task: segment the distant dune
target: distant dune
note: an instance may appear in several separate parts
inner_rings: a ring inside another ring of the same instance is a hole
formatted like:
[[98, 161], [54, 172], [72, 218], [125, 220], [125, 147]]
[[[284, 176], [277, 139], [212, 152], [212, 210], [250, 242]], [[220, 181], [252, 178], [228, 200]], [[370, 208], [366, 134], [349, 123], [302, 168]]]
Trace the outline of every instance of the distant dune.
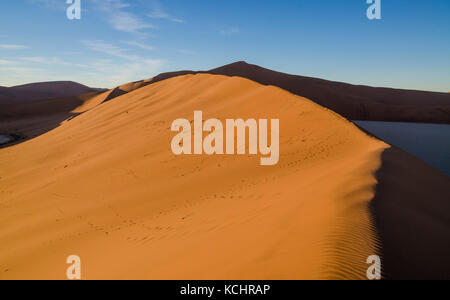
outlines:
[[86, 105], [85, 104], [91, 103], [91, 100], [99, 99], [104, 100], [103, 92], [91, 92], [91, 93], [75, 96], [27, 101], [13, 101], [5, 103], [0, 103], [0, 134], [12, 134], [22, 138], [18, 140], [21, 141], [32, 138], [40, 135], [57, 127], [64, 121], [78, 115]]
[[265, 85], [274, 85], [297, 95], [308, 98], [320, 105], [328, 108], [351, 120], [407, 122], [441, 123], [450, 124], [450, 97], [449, 93], [443, 93], [385, 88], [378, 88], [356, 85], [282, 73], [270, 70], [243, 62], [238, 62], [208, 71], [181, 71], [161, 74], [154, 78], [154, 82], [180, 75], [203, 73], [232, 76], [238, 76], [252, 80]]
[[[3, 95], [9, 95], [8, 100], [0, 101], [0, 135], [4, 134], [16, 136], [15, 142], [22, 142], [40, 135], [57, 127], [66, 120], [71, 119], [88, 110], [100, 104], [111, 100], [148, 84], [153, 79], [149, 79], [136, 82], [128, 83], [110, 90], [88, 88], [78, 84], [69, 82], [43, 83], [29, 85], [17, 87], [23, 93], [16, 92], [16, 96], [18, 95], [33, 94], [32, 90], [36, 88], [46, 90], [46, 94], [51, 91], [52, 95], [61, 94], [75, 94], [71, 96], [44, 98], [46, 99], [37, 99], [41, 95], [38, 91], [35, 96], [21, 97], [15, 98], [11, 97], [12, 90], [17, 88], [4, 88]], [[0, 87], [0, 96], [2, 93], [2, 87]]]
[[86, 93], [94, 92], [100, 90], [95, 88], [91, 88], [75, 82], [67, 81], [57, 81], [53, 82], [44, 82], [27, 84], [8, 88], [6, 87], [0, 87], [0, 104], [21, 101], [25, 101], [64, 97], [74, 96]]
[[[69, 255], [80, 255], [87, 279], [365, 279], [368, 255], [382, 255], [386, 278], [449, 278], [450, 225], [449, 212], [450, 179], [412, 157], [363, 132], [345, 118], [309, 100], [273, 86], [266, 86], [244, 78], [204, 74], [198, 74], [130, 83], [109, 91], [66, 100], [68, 110], [76, 117], [62, 121], [62, 125], [36, 138], [0, 151], [0, 279], [29, 278], [65, 279], [66, 259]], [[192, 119], [194, 110], [202, 110], [205, 118], [269, 118], [280, 118], [280, 163], [272, 167], [261, 167], [256, 156], [175, 156], [170, 149], [172, 121], [179, 118]]]
[[[75, 117], [81, 113], [109, 99], [114, 97], [110, 94], [115, 90], [109, 90], [88, 88], [78, 84], [69, 82], [56, 82], [55, 84], [49, 83], [36, 84], [38, 88], [46, 91], [45, 94], [51, 94], [53, 97], [41, 99], [35, 99], [41, 97], [44, 93], [34, 92], [35, 84], [19, 87], [17, 92], [16, 88], [5, 88], [3, 95], [10, 93], [15, 93], [16, 98], [9, 96], [7, 101], [0, 101], [0, 134], [11, 134], [22, 137], [17, 142], [23, 141], [40, 135], [53, 129], [58, 126], [64, 121]], [[71, 96], [62, 96], [54, 97], [57, 94], [68, 95], [75, 94]]]

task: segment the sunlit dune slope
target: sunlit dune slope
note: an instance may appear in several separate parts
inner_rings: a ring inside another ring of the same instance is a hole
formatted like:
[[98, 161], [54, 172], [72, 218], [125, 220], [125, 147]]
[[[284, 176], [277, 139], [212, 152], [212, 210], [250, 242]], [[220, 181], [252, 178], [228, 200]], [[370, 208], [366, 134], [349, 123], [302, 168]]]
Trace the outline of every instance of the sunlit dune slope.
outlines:
[[[166, 80], [139, 88], [94, 107], [57, 128], [36, 138], [0, 151], [0, 279], [29, 278], [65, 278], [68, 255], [81, 256], [83, 279], [296, 279], [319, 278], [366, 278], [366, 257], [378, 253], [379, 242], [369, 210], [369, 202], [373, 198], [376, 181], [373, 174], [380, 168], [380, 156], [386, 144], [368, 136], [342, 117], [308, 100], [271, 86], [264, 86], [243, 78], [208, 75], [187, 75]], [[171, 122], [179, 118], [193, 119], [194, 110], [202, 110], [205, 118], [280, 119], [280, 163], [270, 167], [259, 166], [259, 156], [175, 156], [169, 147], [174, 133], [170, 131]]]

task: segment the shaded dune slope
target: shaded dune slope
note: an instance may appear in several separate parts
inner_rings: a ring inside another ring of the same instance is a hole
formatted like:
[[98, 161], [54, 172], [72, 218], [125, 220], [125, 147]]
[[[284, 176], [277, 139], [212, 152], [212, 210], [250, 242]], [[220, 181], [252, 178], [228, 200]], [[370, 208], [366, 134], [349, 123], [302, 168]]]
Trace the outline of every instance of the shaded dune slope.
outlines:
[[152, 82], [152, 78], [147, 80], [143, 80], [122, 85], [112, 90], [108, 96], [105, 100], [105, 102], [109, 101], [115, 98], [126, 94], [140, 88], [145, 86]]
[[[39, 137], [0, 151], [0, 258], [0, 278], [65, 278], [67, 256], [75, 254], [82, 258], [85, 279], [131, 278], [142, 279], [265, 279], [366, 278], [366, 257], [380, 252], [380, 242], [369, 207], [377, 182], [374, 175], [381, 165], [380, 155], [388, 145], [361, 132], [355, 125], [338, 115], [305, 99], [274, 87], [261, 85], [243, 78], [207, 75], [189, 75], [169, 79], [136, 89], [93, 108]], [[280, 118], [280, 163], [272, 167], [259, 166], [259, 156], [174, 156], [170, 149], [172, 121], [179, 118], [193, 119], [193, 110], [202, 110], [205, 118], [257, 118]]]
[[382, 155], [382, 166], [377, 172], [378, 183], [375, 196], [371, 204], [371, 210], [375, 218], [375, 223], [382, 242], [383, 269], [385, 278], [392, 279], [450, 279], [450, 216], [450, 177], [440, 172], [405, 152], [394, 147], [384, 151]]
[[102, 92], [93, 92], [76, 96], [29, 101], [18, 101], [0, 104], [0, 134], [14, 134], [22, 138], [15, 142], [20, 142], [38, 136], [55, 128], [65, 121], [75, 117], [81, 113], [93, 107], [92, 103], [100, 104], [107, 94]]

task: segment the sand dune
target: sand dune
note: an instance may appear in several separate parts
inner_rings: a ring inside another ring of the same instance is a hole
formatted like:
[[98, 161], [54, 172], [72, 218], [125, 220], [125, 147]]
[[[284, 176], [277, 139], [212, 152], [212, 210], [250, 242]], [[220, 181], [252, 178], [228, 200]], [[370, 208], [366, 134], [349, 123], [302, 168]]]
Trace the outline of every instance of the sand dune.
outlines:
[[[344, 118], [308, 100], [274, 87], [264, 86], [243, 78], [207, 75], [187, 75], [166, 80], [135, 89], [100, 105], [95, 101], [87, 112], [36, 138], [0, 151], [0, 279], [27, 278], [65, 278], [67, 256], [76, 254], [82, 258], [84, 279], [266, 279], [365, 278], [367, 257], [380, 252], [380, 240], [369, 208], [377, 182], [374, 175], [381, 165], [381, 154], [388, 145], [365, 134]], [[192, 119], [194, 110], [202, 110], [206, 118], [280, 118], [280, 163], [272, 167], [262, 167], [255, 156], [174, 156], [170, 149], [170, 123], [177, 118]]]
[[154, 78], [154, 82], [181, 75], [202, 73], [243, 77], [265, 85], [271, 85], [279, 87], [297, 95], [308, 98], [317, 103], [334, 111], [351, 120], [408, 122], [443, 123], [450, 124], [450, 94], [444, 93], [384, 88], [377, 88], [366, 86], [360, 86], [314, 78], [281, 73], [243, 62], [239, 62], [207, 71], [182, 71], [160, 74]]
[[82, 94], [99, 91], [99, 89], [91, 88], [75, 82], [67, 81], [56, 81], [54, 82], [46, 82], [34, 83], [16, 86], [8, 88], [6, 87], [0, 87], [0, 103], [13, 103], [19, 101], [28, 101], [44, 99], [76, 96]]
[[[126, 84], [110, 91], [66, 99], [58, 109], [53, 102], [39, 106], [45, 116], [52, 110], [70, 113], [77, 117], [60, 120], [60, 126], [24, 143], [0, 150], [0, 264], [0, 279], [48, 278], [65, 279], [66, 259], [70, 254], [81, 256], [84, 279], [365, 279], [368, 255], [378, 254], [382, 257], [384, 278], [398, 279], [411, 278], [449, 279], [450, 262], [447, 254], [450, 250], [450, 178], [400, 150], [366, 134], [341, 116], [306, 99], [272, 86], [266, 86], [243, 78], [203, 74], [152, 79]], [[194, 110], [202, 110], [205, 118], [280, 118], [280, 163], [272, 167], [261, 167], [256, 156], [174, 156], [170, 150], [172, 121], [179, 118], [192, 119]]]
[[13, 136], [13, 143], [18, 143], [28, 139], [33, 138], [53, 129], [58, 126], [64, 121], [77, 115], [85, 102], [91, 102], [90, 98], [98, 98], [105, 90], [90, 88], [75, 82], [63, 81], [57, 81], [55, 82], [47, 82], [35, 83], [11, 87], [0, 87], [0, 135]]

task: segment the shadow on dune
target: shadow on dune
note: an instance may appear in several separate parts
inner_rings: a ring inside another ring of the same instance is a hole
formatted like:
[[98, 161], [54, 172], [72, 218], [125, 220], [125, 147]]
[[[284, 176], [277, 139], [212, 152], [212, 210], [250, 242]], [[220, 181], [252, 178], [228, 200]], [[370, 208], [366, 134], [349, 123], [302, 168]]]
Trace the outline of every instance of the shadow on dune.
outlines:
[[116, 87], [118, 88], [113, 89], [109, 95], [108, 95], [104, 101], [105, 102], [107, 102], [113, 100], [115, 98], [119, 97], [128, 93], [129, 92], [122, 89], [120, 87]]
[[80, 114], [72, 111], [81, 105], [88, 99], [102, 93], [100, 92], [95, 92], [78, 96], [30, 101], [17, 101], [0, 105], [0, 134], [16, 137], [10, 143], [1, 145], [0, 148], [8, 147], [41, 135], [56, 128], [63, 122], [72, 119]]
[[1, 148], [12, 146], [41, 135], [59, 126], [62, 122], [70, 120], [81, 114], [82, 112], [73, 113], [77, 109], [90, 100], [99, 95], [104, 94], [104, 98], [99, 104], [107, 102], [147, 85], [146, 81], [138, 81], [115, 88], [109, 91], [102, 90], [68, 97], [34, 100], [0, 102], [0, 135], [2, 135], [14, 137], [13, 141], [6, 144], [0, 145]]
[[383, 274], [385, 279], [450, 279], [450, 177], [438, 171], [411, 155], [393, 146], [382, 153], [382, 166], [376, 175], [378, 182], [375, 196], [371, 204], [371, 209], [382, 243]]

